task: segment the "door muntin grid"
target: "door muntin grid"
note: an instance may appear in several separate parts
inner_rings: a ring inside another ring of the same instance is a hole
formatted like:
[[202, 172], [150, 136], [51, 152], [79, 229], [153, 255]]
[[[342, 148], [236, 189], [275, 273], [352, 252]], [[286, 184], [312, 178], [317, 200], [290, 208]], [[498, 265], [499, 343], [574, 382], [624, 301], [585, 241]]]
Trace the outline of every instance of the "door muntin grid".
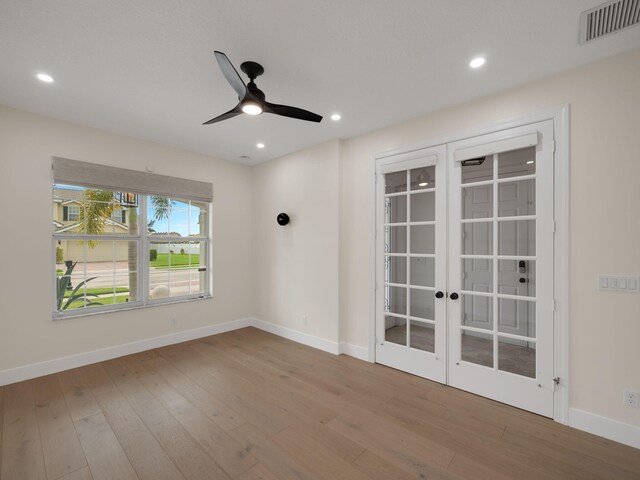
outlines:
[[466, 165], [462, 162], [460, 229], [462, 234], [460, 255], [461, 285], [460, 360], [501, 372], [532, 378], [536, 378], [536, 310], [535, 267], [537, 258], [535, 248], [536, 226], [536, 147], [527, 148], [487, 156], [481, 165]]
[[435, 352], [435, 261], [436, 223], [435, 166], [429, 166], [398, 171], [384, 175], [384, 333], [385, 341], [430, 353]]

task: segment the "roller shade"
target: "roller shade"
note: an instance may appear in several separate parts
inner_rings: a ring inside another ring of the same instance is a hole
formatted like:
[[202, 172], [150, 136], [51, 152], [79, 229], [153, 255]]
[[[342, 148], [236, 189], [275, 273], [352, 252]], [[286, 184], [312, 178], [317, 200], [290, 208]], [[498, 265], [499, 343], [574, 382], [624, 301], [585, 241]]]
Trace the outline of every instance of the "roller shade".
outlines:
[[495, 141], [490, 143], [473, 146], [459, 149], [454, 152], [454, 159], [458, 162], [503, 152], [510, 151], [537, 145], [538, 141], [538, 136], [537, 132], [526, 134]]
[[204, 202], [211, 202], [213, 197], [213, 187], [211, 183], [185, 179], [114, 167], [57, 157], [53, 157], [53, 179], [55, 183], [68, 185], [152, 195]]

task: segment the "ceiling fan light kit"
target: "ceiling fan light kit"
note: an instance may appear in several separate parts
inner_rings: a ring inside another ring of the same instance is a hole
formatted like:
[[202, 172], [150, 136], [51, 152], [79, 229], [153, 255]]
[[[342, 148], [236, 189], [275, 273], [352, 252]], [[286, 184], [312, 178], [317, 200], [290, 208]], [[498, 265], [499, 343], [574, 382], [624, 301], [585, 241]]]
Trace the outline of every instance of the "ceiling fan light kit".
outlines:
[[259, 115], [265, 112], [296, 119], [317, 122], [322, 121], [322, 116], [296, 107], [275, 104], [267, 102], [264, 93], [256, 86], [255, 79], [264, 73], [264, 68], [256, 62], [249, 61], [241, 63], [241, 69], [248, 77], [250, 81], [246, 84], [226, 55], [220, 51], [215, 51], [215, 56], [223, 74], [238, 96], [239, 103], [231, 110], [204, 123], [207, 125], [231, 118], [243, 113], [254, 116]]

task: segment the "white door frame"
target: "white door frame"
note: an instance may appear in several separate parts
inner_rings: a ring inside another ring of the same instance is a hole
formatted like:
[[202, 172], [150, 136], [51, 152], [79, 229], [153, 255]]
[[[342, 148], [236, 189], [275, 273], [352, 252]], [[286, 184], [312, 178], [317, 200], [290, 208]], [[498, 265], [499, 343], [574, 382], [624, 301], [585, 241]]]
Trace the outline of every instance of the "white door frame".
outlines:
[[547, 120], [553, 120], [555, 146], [554, 151], [554, 219], [555, 223], [554, 246], [554, 378], [559, 379], [554, 395], [554, 409], [553, 420], [563, 424], [569, 424], [569, 360], [570, 356], [569, 327], [570, 310], [569, 299], [570, 278], [569, 273], [569, 250], [570, 234], [569, 203], [570, 199], [569, 168], [570, 145], [569, 138], [569, 104], [565, 104], [530, 116], [517, 118], [501, 123], [490, 125], [443, 137], [421, 141], [382, 151], [373, 155], [370, 161], [369, 174], [369, 226], [369, 333], [368, 358], [370, 362], [375, 362], [376, 306], [376, 243], [375, 239], [376, 227], [376, 165], [388, 157], [462, 140], [473, 137]]

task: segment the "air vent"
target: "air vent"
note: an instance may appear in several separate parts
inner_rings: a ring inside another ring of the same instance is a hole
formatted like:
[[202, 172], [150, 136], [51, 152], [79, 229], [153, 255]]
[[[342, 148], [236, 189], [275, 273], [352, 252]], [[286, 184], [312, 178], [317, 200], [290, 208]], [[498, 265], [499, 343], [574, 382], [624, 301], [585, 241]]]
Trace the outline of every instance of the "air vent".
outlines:
[[613, 0], [582, 13], [580, 19], [580, 43], [582, 44], [620, 30], [634, 25], [640, 23], [640, 0]]

